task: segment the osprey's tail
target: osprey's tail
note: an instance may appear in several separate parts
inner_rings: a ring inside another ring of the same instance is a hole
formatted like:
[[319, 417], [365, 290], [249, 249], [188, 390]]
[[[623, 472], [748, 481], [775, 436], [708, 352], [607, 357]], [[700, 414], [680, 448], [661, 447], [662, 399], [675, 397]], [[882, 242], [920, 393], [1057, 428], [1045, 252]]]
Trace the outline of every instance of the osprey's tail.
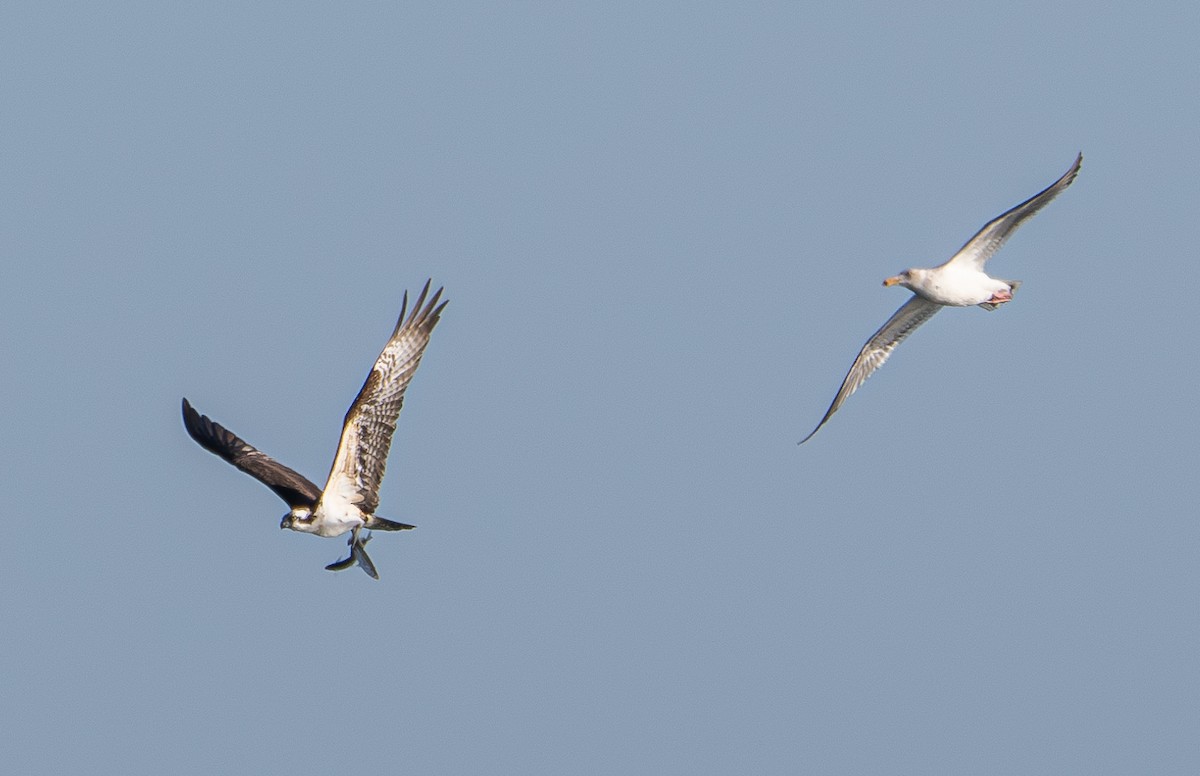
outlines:
[[372, 515], [367, 520], [365, 524], [366, 528], [371, 530], [394, 531], [407, 530], [415, 528], [415, 526], [388, 520], [387, 519]]

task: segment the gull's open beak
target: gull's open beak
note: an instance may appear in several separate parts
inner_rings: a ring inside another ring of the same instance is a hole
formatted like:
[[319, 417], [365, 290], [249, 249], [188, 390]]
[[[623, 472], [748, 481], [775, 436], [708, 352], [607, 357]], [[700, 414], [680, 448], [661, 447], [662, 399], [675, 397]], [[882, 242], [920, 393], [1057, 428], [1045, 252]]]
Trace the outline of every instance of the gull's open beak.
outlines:
[[902, 277], [898, 275], [887, 278], [883, 282], [883, 286], [888, 287], [896, 285], [902, 283]]

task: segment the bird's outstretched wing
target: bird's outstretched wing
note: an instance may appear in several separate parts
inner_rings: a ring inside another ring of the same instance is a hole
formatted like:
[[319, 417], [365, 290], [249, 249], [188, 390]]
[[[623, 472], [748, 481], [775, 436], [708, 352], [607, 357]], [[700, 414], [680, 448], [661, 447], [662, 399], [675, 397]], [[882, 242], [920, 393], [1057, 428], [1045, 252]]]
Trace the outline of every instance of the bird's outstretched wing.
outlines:
[[863, 383], [871, 374], [884, 364], [894, 349], [918, 327], [935, 314], [943, 306], [914, 294], [905, 304], [901, 306], [861, 349], [828, 410], [812, 432], [798, 444], [802, 444], [810, 439]]
[[1051, 186], [992, 220], [987, 224], [960, 249], [944, 266], [954, 263], [964, 263], [978, 271], [982, 271], [986, 262], [1023, 222], [1035, 214], [1071, 184], [1081, 168], [1082, 154], [1080, 153], [1069, 170]]
[[391, 337], [385, 346], [346, 416], [339, 445], [322, 498], [326, 501], [340, 498], [356, 505], [366, 514], [372, 514], [378, 505], [378, 490], [386, 469], [386, 461], [407, 387], [417, 369], [432, 332], [447, 301], [439, 303], [441, 288], [425, 303], [430, 286], [428, 280], [407, 319], [407, 291], [400, 317]]
[[263, 483], [283, 499], [290, 506], [314, 506], [320, 497], [321, 491], [315, 484], [300, 474], [269, 457], [211, 419], [195, 410], [187, 399], [183, 397], [182, 404], [183, 421], [188, 434], [205, 449], [215, 454]]

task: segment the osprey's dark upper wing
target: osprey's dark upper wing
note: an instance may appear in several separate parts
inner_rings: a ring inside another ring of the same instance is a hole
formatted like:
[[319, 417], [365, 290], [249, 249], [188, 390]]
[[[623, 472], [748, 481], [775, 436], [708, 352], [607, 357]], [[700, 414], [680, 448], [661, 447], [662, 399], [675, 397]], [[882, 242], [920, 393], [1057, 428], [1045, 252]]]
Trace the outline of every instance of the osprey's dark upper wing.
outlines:
[[314, 506], [321, 495], [321, 489], [308, 479], [264, 454], [206, 416], [202, 415], [184, 398], [182, 402], [183, 421], [188, 434], [205, 449], [217, 455], [260, 481], [272, 490], [291, 506]]
[[346, 415], [339, 445], [322, 498], [327, 504], [333, 499], [341, 499], [356, 506], [368, 515], [378, 507], [378, 490], [386, 469], [386, 461], [407, 387], [417, 369], [432, 332], [447, 301], [439, 303], [441, 288], [425, 303], [431, 285], [428, 280], [407, 319], [407, 291], [399, 319], [391, 337], [380, 354], [357, 397]]

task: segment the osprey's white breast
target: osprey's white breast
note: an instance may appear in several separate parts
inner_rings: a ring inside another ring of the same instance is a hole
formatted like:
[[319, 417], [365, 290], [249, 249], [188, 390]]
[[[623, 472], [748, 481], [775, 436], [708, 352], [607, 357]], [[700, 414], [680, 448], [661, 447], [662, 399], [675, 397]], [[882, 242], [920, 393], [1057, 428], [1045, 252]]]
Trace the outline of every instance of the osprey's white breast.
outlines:
[[314, 519], [311, 524], [313, 533], [323, 537], [335, 537], [352, 530], [365, 524], [365, 519], [363, 513], [357, 506], [344, 499], [335, 497], [331, 499], [322, 498], [314, 513]]

